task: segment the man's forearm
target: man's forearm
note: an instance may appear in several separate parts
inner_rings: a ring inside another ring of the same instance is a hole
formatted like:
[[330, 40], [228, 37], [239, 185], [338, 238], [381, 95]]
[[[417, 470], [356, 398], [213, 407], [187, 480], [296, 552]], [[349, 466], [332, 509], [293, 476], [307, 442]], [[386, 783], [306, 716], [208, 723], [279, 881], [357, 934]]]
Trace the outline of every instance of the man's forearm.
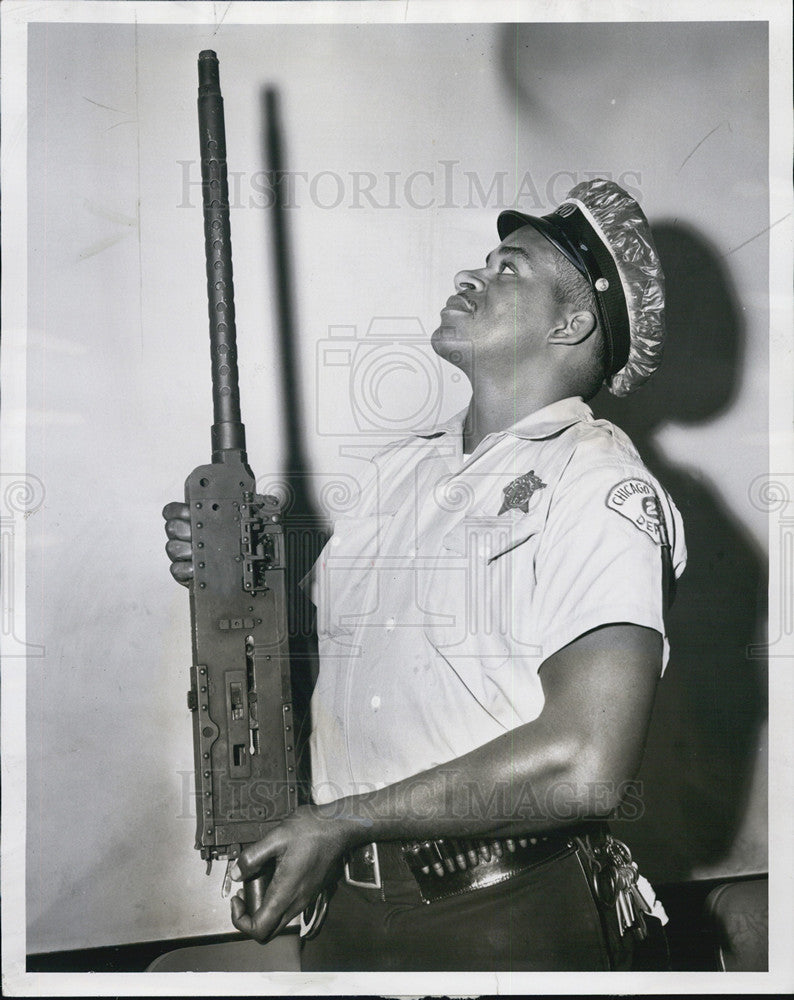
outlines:
[[615, 625], [594, 630], [547, 659], [540, 671], [547, 703], [539, 717], [456, 759], [370, 793], [352, 796], [318, 808], [319, 814], [339, 818], [350, 846], [376, 840], [454, 836], [503, 836], [557, 828], [589, 818], [607, 817], [618, 806], [639, 766], [661, 661], [661, 635], [653, 630], [629, 625]]
[[319, 816], [337, 820], [346, 826], [345, 838], [350, 847], [376, 840], [454, 836], [513, 836], [520, 833], [545, 831], [585, 819], [607, 815], [616, 805], [620, 790], [606, 775], [599, 781], [595, 766], [581, 747], [553, 739], [540, 720], [520, 727], [456, 759], [374, 791], [352, 796], [316, 808]]

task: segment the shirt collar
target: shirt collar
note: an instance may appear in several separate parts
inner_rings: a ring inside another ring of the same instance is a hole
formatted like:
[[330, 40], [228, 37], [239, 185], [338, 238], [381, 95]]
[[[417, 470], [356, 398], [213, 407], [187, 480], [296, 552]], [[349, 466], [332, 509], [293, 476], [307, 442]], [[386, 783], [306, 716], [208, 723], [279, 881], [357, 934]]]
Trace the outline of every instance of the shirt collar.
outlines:
[[[551, 437], [580, 421], [591, 422], [593, 418], [592, 411], [579, 395], [556, 401], [522, 418], [503, 432], [523, 439], [538, 440]], [[430, 429], [417, 430], [413, 432], [416, 436], [432, 439], [448, 434], [458, 437], [462, 436], [463, 426], [468, 410], [468, 406], [445, 422]]]

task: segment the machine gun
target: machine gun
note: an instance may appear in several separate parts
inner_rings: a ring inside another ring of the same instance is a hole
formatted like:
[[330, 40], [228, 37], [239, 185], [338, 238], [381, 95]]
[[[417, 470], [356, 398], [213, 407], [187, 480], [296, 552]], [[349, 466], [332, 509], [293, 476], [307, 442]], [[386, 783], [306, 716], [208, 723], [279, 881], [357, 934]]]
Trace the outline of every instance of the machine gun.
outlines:
[[[235, 859], [243, 846], [263, 838], [269, 825], [293, 812], [298, 802], [285, 583], [286, 557], [279, 501], [255, 493], [255, 477], [248, 464], [239, 396], [224, 117], [217, 54], [207, 49], [198, 55], [198, 102], [214, 416], [211, 464], [198, 466], [185, 481], [185, 500], [190, 512], [194, 575], [189, 588], [193, 660], [188, 706], [192, 713], [197, 813], [196, 846], [210, 871], [213, 859]], [[246, 908], [250, 915], [260, 906], [269, 878], [266, 873], [244, 883]]]

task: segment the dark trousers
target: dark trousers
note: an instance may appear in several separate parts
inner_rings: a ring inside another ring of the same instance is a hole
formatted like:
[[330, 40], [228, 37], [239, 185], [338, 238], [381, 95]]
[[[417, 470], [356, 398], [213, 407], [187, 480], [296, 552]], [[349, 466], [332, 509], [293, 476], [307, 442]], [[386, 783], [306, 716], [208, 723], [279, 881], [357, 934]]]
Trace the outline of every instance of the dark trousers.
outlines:
[[619, 937], [616, 924], [600, 910], [595, 901], [577, 852], [520, 873], [500, 884], [427, 904], [421, 901], [416, 883], [408, 872], [387, 872], [381, 889], [353, 887], [341, 880], [331, 898], [325, 923], [317, 937], [302, 944], [301, 967], [304, 971], [585, 971], [631, 968], [632, 936]]

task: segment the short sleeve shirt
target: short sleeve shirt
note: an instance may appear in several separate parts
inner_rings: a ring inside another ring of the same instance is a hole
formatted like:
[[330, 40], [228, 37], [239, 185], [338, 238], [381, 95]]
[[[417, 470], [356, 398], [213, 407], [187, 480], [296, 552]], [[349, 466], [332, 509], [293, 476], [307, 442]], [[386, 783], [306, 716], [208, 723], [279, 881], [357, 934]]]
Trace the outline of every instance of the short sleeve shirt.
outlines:
[[[312, 571], [311, 593], [317, 609], [320, 670], [312, 701], [312, 777], [315, 800], [322, 803], [382, 786], [449, 761], [539, 716], [545, 702], [538, 671], [548, 657], [588, 631], [607, 624], [630, 623], [655, 629], [664, 637], [663, 544], [668, 540], [676, 577], [683, 571], [686, 559], [682, 520], [673, 502], [643, 464], [629, 438], [609, 422], [597, 420], [579, 397], [554, 402], [501, 433], [488, 435], [468, 458], [462, 452], [463, 414], [430, 431], [404, 439], [375, 456], [356, 510], [335, 522], [334, 533]], [[665, 636], [662, 672], [669, 657]]]

